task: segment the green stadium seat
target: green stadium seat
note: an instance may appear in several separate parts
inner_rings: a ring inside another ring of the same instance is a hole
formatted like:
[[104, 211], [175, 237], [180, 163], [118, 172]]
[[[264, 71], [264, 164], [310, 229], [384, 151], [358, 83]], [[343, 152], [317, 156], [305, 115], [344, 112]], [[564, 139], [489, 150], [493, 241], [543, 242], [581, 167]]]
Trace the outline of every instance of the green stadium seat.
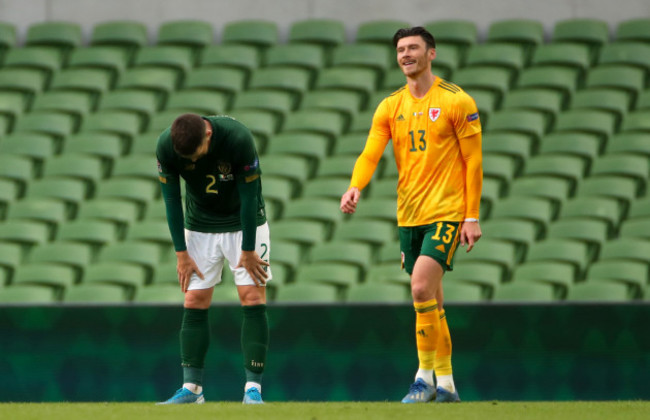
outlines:
[[355, 68], [367, 68], [371, 69], [375, 72], [378, 79], [382, 78], [384, 73], [393, 65], [394, 59], [393, 55], [390, 50], [381, 45], [361, 43], [354, 43], [350, 44], [344, 44], [339, 46], [333, 50], [332, 62], [332, 66], [336, 67]]
[[646, 89], [641, 92], [635, 105], [635, 109], [638, 110], [646, 110], [650, 109], [650, 89]]
[[476, 23], [470, 20], [452, 19], [441, 19], [427, 22], [422, 25], [435, 37], [437, 44], [446, 45], [450, 45], [457, 49], [462, 63], [464, 62], [465, 53], [470, 46], [478, 42], [478, 29]]
[[119, 304], [128, 302], [130, 299], [126, 289], [121, 286], [106, 284], [82, 284], [67, 288], [63, 297], [63, 302], [67, 304], [71, 303], [91, 305], [102, 304]]
[[293, 110], [295, 106], [293, 94], [289, 92], [264, 90], [248, 90], [238, 93], [234, 98], [234, 102], [230, 112], [235, 113], [244, 110], [260, 110], [272, 113], [278, 122], [278, 126], [281, 126], [288, 114]]
[[134, 112], [115, 110], [107, 110], [100, 112], [90, 114], [85, 118], [79, 131], [80, 133], [91, 132], [107, 133], [119, 135], [122, 140], [123, 146], [123, 150], [129, 150], [134, 139], [139, 133], [143, 131], [143, 123], [140, 116]]
[[400, 245], [399, 241], [392, 241], [384, 244], [380, 249], [377, 256], [377, 264], [394, 264], [401, 265], [401, 254]]
[[59, 52], [53, 49], [44, 47], [25, 47], [21, 48], [15, 48], [8, 51], [5, 56], [4, 61], [4, 68], [13, 69], [32, 69], [41, 72], [45, 77], [45, 83], [48, 84], [51, 79], [53, 74], [60, 70], [62, 65], [62, 58]]
[[486, 300], [484, 291], [482, 286], [468, 282], [448, 282], [443, 285], [444, 301], [446, 303], [452, 302], [453, 303], [478, 303], [487, 301]]
[[243, 74], [243, 82], [247, 83], [253, 71], [257, 69], [260, 65], [260, 55], [256, 48], [252, 46], [240, 45], [214, 44], [208, 46], [202, 51], [198, 65], [202, 68], [207, 67], [211, 67], [215, 70], [223, 68], [235, 70], [240, 74]]
[[323, 69], [319, 73], [314, 88], [317, 89], [326, 89], [341, 90], [355, 92], [360, 96], [362, 109], [365, 107], [371, 95], [379, 86], [379, 80], [373, 70], [362, 68], [337, 67]]
[[310, 87], [311, 74], [310, 71], [302, 68], [279, 66], [258, 69], [252, 74], [250, 82], [248, 86], [249, 89], [260, 89], [277, 90], [291, 93], [294, 99], [294, 106], [302, 96]]
[[257, 148], [264, 153], [270, 140], [279, 130], [282, 123], [282, 119], [276, 113], [268, 111], [255, 109], [238, 109], [229, 111], [229, 115], [242, 123], [252, 132]]
[[23, 250], [20, 244], [16, 243], [6, 242], [3, 239], [0, 243], [0, 266], [1, 272], [5, 273], [7, 278], [10, 279], [16, 267], [22, 263], [24, 259]]
[[40, 71], [34, 69], [0, 68], [0, 92], [16, 92], [21, 94], [27, 107], [31, 105], [34, 97], [43, 91], [46, 86], [46, 76]]
[[570, 187], [569, 181], [552, 176], [524, 176], [516, 179], [509, 185], [509, 196], [513, 198], [518, 197], [535, 197], [547, 200], [552, 204], [552, 220], [556, 217], [562, 204], [569, 197]]
[[520, 73], [516, 83], [516, 88], [535, 88], [548, 89], [559, 92], [562, 96], [562, 104], [566, 106], [578, 86], [578, 75], [575, 69], [559, 66], [541, 66], [537, 67], [530, 67], [525, 69]]
[[338, 136], [344, 133], [346, 129], [344, 116], [335, 111], [310, 109], [306, 110], [300, 110], [288, 115], [287, 119], [282, 129], [283, 133], [295, 132], [308, 133], [315, 133], [327, 136], [333, 144]]
[[614, 132], [616, 122], [616, 118], [608, 112], [598, 110], [582, 109], [571, 109], [559, 115], [554, 128], [554, 132], [586, 133], [597, 137], [600, 143], [600, 150], [604, 150], [605, 146]]
[[105, 175], [102, 171], [102, 165], [101, 160], [95, 157], [79, 154], [62, 154], [48, 159], [45, 164], [43, 174], [46, 177], [64, 177], [83, 180], [86, 185], [86, 189], [87, 193], [92, 194], [95, 188], [97, 182], [101, 180]]
[[488, 42], [490, 43], [477, 44], [473, 45], [468, 51], [465, 63], [467, 67], [477, 66], [502, 68], [508, 70], [510, 73], [511, 80], [515, 77], [524, 66], [526, 59], [525, 54], [523, 49], [513, 44], [497, 42]]
[[260, 167], [263, 172], [263, 177], [270, 176], [284, 178], [292, 181], [293, 187], [292, 196], [296, 196], [300, 194], [301, 189], [304, 182], [314, 174], [310, 172], [316, 168], [310, 168], [308, 159], [298, 156], [292, 156], [281, 154], [266, 154], [261, 157], [260, 162]]
[[373, 255], [371, 246], [367, 244], [349, 241], [339, 240], [320, 243], [315, 244], [310, 250], [309, 261], [313, 263], [338, 263], [347, 264], [359, 268], [365, 274], [372, 262]]
[[214, 34], [212, 23], [206, 21], [190, 19], [181, 19], [163, 22], [158, 29], [156, 43], [158, 45], [167, 45], [184, 47], [191, 51], [195, 62], [202, 50], [213, 42]]
[[397, 201], [392, 198], [370, 198], [360, 200], [356, 211], [354, 217], [361, 219], [376, 219], [396, 223], [397, 213]]
[[633, 42], [621, 41], [604, 45], [599, 56], [598, 64], [606, 66], [611, 65], [623, 65], [641, 69], [645, 72], [647, 78], [650, 74], [650, 45], [640, 42]]
[[321, 47], [326, 55], [327, 62], [329, 63], [329, 59], [332, 49], [346, 42], [346, 33], [344, 24], [341, 20], [333, 19], [308, 18], [308, 19], [297, 20], [290, 24], [288, 39], [289, 43], [302, 43], [316, 45]]
[[631, 103], [635, 103], [637, 96], [642, 92], [645, 87], [645, 79], [644, 70], [624, 65], [609, 65], [605, 66], [600, 66], [592, 68], [587, 75], [585, 83], [585, 87], [589, 89], [596, 88], [604, 88], [618, 90], [626, 92], [631, 99]]
[[270, 225], [271, 235], [275, 241], [277, 239], [282, 241], [295, 242], [301, 245], [310, 246], [325, 240], [327, 231], [324, 225], [318, 221], [306, 220], [296, 220], [286, 219], [276, 221]]
[[612, 235], [617, 229], [621, 219], [620, 210], [618, 204], [614, 199], [602, 197], [583, 197], [579, 196], [565, 202], [562, 207], [560, 213], [560, 219], [585, 218], [598, 220], [606, 224], [608, 235]]
[[62, 143], [64, 138], [76, 131], [75, 122], [75, 118], [69, 115], [51, 111], [34, 111], [23, 115], [17, 119], [13, 133], [24, 132], [31, 132], [42, 133], [48, 135], [57, 143], [57, 148]]
[[555, 288], [550, 284], [539, 282], [531, 282], [519, 283], [515, 282], [505, 284], [496, 289], [491, 301], [496, 303], [501, 302], [549, 303], [558, 300]]
[[83, 133], [70, 136], [65, 141], [63, 149], [63, 153], [70, 154], [86, 154], [100, 158], [103, 166], [102, 173], [109, 173], [115, 161], [122, 155], [124, 146], [121, 137], [115, 134], [101, 133], [85, 132]]
[[58, 301], [53, 288], [39, 285], [17, 285], [4, 288], [0, 288], [0, 303], [12, 305], [12, 304], [21, 305], [46, 304], [52, 304]]
[[595, 60], [601, 47], [609, 41], [610, 35], [608, 24], [603, 20], [599, 19], [581, 18], [571, 18], [556, 22], [553, 28], [551, 40], [553, 43], [560, 42], [580, 43], [589, 46], [592, 62]]
[[554, 123], [557, 116], [562, 109], [563, 96], [560, 92], [552, 90], [540, 88], [527, 88], [511, 90], [505, 97], [502, 105], [502, 109], [515, 109], [529, 110], [543, 113], [547, 122], [545, 128], [548, 131]]
[[352, 285], [347, 289], [345, 301], [349, 303], [379, 303], [383, 304], [392, 303], [403, 303], [412, 302], [412, 298], [406, 287], [396, 284], [359, 284], [357, 285]]
[[51, 198], [26, 198], [13, 202], [9, 207], [6, 218], [7, 221], [26, 220], [30, 220], [44, 223], [48, 228], [50, 232], [50, 236], [52, 236], [60, 224], [66, 221], [71, 215], [67, 210], [65, 203]]
[[57, 143], [49, 136], [41, 133], [23, 132], [19, 132], [12, 135], [11, 134], [3, 138], [0, 142], [0, 153], [18, 156], [28, 157], [32, 162], [35, 173], [40, 174], [45, 160], [55, 154]]
[[579, 217], [562, 218], [549, 225], [547, 239], [553, 239], [557, 238], [564, 239], [570, 239], [583, 242], [588, 245], [588, 256], [590, 260], [595, 260], [601, 247], [612, 235], [609, 226], [603, 220], [589, 218], [585, 216]]
[[616, 118], [615, 129], [618, 130], [621, 122], [630, 108], [630, 97], [627, 92], [604, 88], [595, 88], [591, 89], [587, 89], [576, 92], [576, 95], [571, 99], [570, 109], [593, 109], [605, 111], [613, 114]]
[[499, 287], [503, 280], [503, 270], [499, 267], [489, 263], [479, 262], [471, 262], [467, 261], [463, 263], [455, 265], [453, 270], [445, 273], [443, 280], [443, 289], [446, 289], [449, 284], [454, 283], [471, 283], [476, 284], [488, 290], [487, 296], [491, 296], [494, 290]]
[[363, 134], [367, 136], [370, 130], [375, 110], [373, 109], [367, 109], [369, 110], [359, 112], [353, 120], [347, 133], [350, 134]]
[[626, 285], [631, 290], [633, 295], [637, 296], [641, 294], [648, 280], [648, 265], [638, 262], [608, 260], [610, 261], [596, 261], [590, 265], [586, 277], [588, 282], [603, 280], [620, 282]]
[[620, 176], [633, 179], [637, 186], [637, 191], [641, 193], [645, 191], [649, 170], [648, 161], [646, 157], [626, 154], [614, 154], [612, 155], [604, 155], [594, 161], [591, 171], [591, 176]]
[[650, 41], [650, 32], [648, 24], [650, 24], [650, 19], [646, 18], [635, 18], [621, 21], [616, 28], [615, 35], [615, 41], [639, 41], [646, 42]]
[[4, 219], [8, 205], [19, 197], [18, 186], [13, 182], [9, 180], [4, 179], [0, 179], [0, 220]]
[[630, 295], [630, 291], [626, 285], [616, 282], [590, 280], [586, 282], [577, 284], [569, 289], [566, 300], [571, 301], [607, 302], [616, 302], [623, 303], [631, 300]]
[[575, 281], [576, 276], [572, 265], [564, 262], [534, 261], [520, 264], [515, 269], [512, 276], [512, 281], [516, 284], [545, 283], [553, 285], [559, 292], [559, 297], [565, 297], [568, 290]]
[[[483, 173], [484, 179], [492, 179], [498, 181], [500, 190], [505, 191], [515, 176], [519, 175], [517, 172], [517, 159], [510, 156], [497, 153], [485, 153], [483, 156]], [[388, 168], [396, 169], [394, 165], [389, 165]]]
[[85, 181], [80, 179], [53, 177], [46, 177], [40, 179], [31, 181], [28, 186], [25, 197], [39, 197], [43, 198], [48, 197], [64, 201], [73, 215], [82, 201], [86, 199], [88, 195]]
[[516, 245], [516, 260], [521, 262], [524, 258], [527, 250], [530, 245], [540, 238], [540, 233], [534, 221], [515, 219], [516, 220], [498, 219], [489, 219], [485, 222], [481, 224], [481, 230], [484, 237], [489, 238], [502, 240], [510, 242]]
[[246, 81], [246, 74], [240, 70], [226, 67], [222, 68], [202, 67], [195, 69], [189, 73], [182, 87], [184, 91], [191, 90], [191, 91], [214, 92], [228, 95], [228, 99], [227, 103], [229, 104], [237, 93], [244, 89]]
[[[503, 195], [503, 191], [501, 182], [493, 178], [484, 178], [483, 182], [481, 199], [480, 204], [480, 212], [481, 218], [486, 219], [490, 217], [491, 210], [495, 202], [497, 202]], [[397, 198], [396, 187], [396, 179], [391, 183], [385, 182], [389, 180], [381, 180], [375, 182], [372, 192], [374, 198], [378, 196], [376, 195]]]
[[109, 263], [127, 263], [137, 265], [145, 269], [147, 279], [151, 278], [153, 273], [160, 262], [161, 258], [160, 248], [156, 244], [136, 241], [128, 241], [118, 242], [114, 241], [105, 245], [100, 251], [96, 262]]
[[603, 197], [617, 200], [621, 215], [626, 216], [631, 203], [635, 201], [637, 193], [637, 186], [633, 179], [617, 176], [597, 176], [584, 179], [580, 184], [577, 192], [577, 196], [582, 197]]
[[[181, 293], [179, 284], [178, 275], [176, 270], [177, 266], [176, 257], [175, 259], [158, 264], [154, 272], [150, 282], [148, 286], [173, 286], [177, 293]], [[226, 270], [225, 266], [223, 270]]]
[[56, 49], [66, 57], [76, 48], [81, 46], [83, 41], [82, 36], [81, 24], [74, 22], [52, 21], [29, 24], [27, 31], [25, 42], [25, 46], [42, 46]]
[[282, 215], [284, 207], [289, 200], [293, 198], [293, 186], [291, 180], [273, 176], [263, 176], [263, 195], [266, 207], [267, 217], [273, 220], [279, 219]]
[[159, 106], [165, 103], [171, 93], [183, 85], [182, 80], [175, 69], [163, 67], [152, 67], [140, 66], [138, 67], [132, 67], [124, 71], [117, 81], [116, 85], [116, 89], [125, 89], [140, 90], [148, 92], [152, 92], [157, 95]]
[[345, 116], [346, 120], [345, 125], [348, 126], [361, 108], [362, 102], [360, 96], [353, 92], [330, 90], [317, 90], [308, 92], [304, 95], [299, 108], [303, 110], [312, 109], [316, 109], [333, 110], [338, 112]]
[[18, 221], [13, 221], [9, 222], [5, 221], [0, 224], [0, 241], [3, 243], [12, 243], [20, 245], [22, 248], [22, 252], [25, 253], [30, 250], [33, 246], [48, 242], [51, 238], [50, 233], [46, 225], [38, 222], [25, 220]]
[[130, 61], [139, 48], [148, 44], [148, 39], [147, 28], [144, 23], [130, 20], [112, 20], [98, 23], [93, 26], [90, 42], [91, 46], [100, 45], [118, 47], [123, 50]]
[[465, 90], [485, 90], [493, 93], [497, 98], [497, 106], [500, 106], [501, 102], [511, 87], [513, 79], [511, 73], [508, 69], [491, 67], [483, 65], [476, 65], [461, 68], [453, 73], [452, 82], [456, 84]]
[[156, 244], [161, 248], [161, 253], [165, 251], [174, 248], [169, 230], [167, 220], [143, 220], [131, 224], [128, 228], [125, 240], [135, 242], [143, 242]]
[[117, 47], [103, 46], [89, 46], [87, 47], [78, 47], [71, 51], [68, 61], [68, 68], [81, 69], [98, 69], [108, 74], [110, 86], [113, 86], [120, 74], [127, 68], [128, 62], [128, 58], [124, 51]]
[[338, 137], [334, 146], [333, 155], [351, 155], [358, 156], [363, 150], [365, 146], [367, 138], [367, 134], [363, 133], [348, 133], [342, 135]]
[[309, 167], [316, 168], [327, 157], [330, 146], [330, 140], [325, 136], [321, 134], [295, 132], [297, 133], [280, 133], [270, 138], [266, 153], [268, 155], [295, 155], [309, 160]]
[[168, 111], [177, 109], [180, 116], [181, 110], [188, 111], [204, 115], [212, 115], [223, 114], [228, 107], [229, 94], [215, 91], [181, 90], [171, 93], [165, 105], [164, 109]]
[[624, 119], [621, 129], [621, 133], [639, 133], [650, 134], [650, 110], [640, 110], [629, 113]]
[[326, 262], [320, 262], [305, 264], [298, 267], [294, 277], [296, 283], [301, 284], [317, 283], [334, 285], [341, 288], [347, 288], [359, 282], [361, 272], [360, 268], [349, 264], [337, 262], [328, 261]]
[[3, 153], [0, 157], [0, 178], [11, 182], [15, 184], [18, 190], [18, 194], [21, 195], [25, 192], [26, 184], [36, 175], [34, 169], [34, 164], [31, 159], [22, 156]]
[[503, 278], [509, 278], [510, 274], [516, 263], [516, 245], [510, 242], [497, 239], [484, 238], [468, 253], [466, 249], [459, 246], [454, 255], [454, 264], [459, 266], [463, 264], [479, 262], [491, 264], [500, 268], [503, 274]]
[[388, 19], [382, 20], [371, 20], [360, 23], [357, 27], [355, 38], [355, 43], [375, 43], [387, 46], [393, 48], [392, 42], [394, 35], [398, 29], [407, 28], [411, 26], [408, 22], [400, 20]]
[[302, 263], [303, 258], [306, 251], [304, 245], [286, 240], [274, 240], [272, 244], [272, 257], [270, 262], [272, 271], [277, 266], [283, 266], [284, 269], [292, 275], [295, 271]]
[[57, 231], [56, 236], [56, 241], [66, 241], [90, 245], [94, 253], [107, 244], [114, 242], [118, 239], [116, 227], [110, 222], [99, 220], [74, 220], [61, 225]]
[[12, 130], [14, 121], [26, 111], [28, 105], [26, 99], [22, 93], [18, 92], [5, 91], [0, 93], [0, 115], [2, 118], [7, 120], [7, 124], [6, 131], [9, 132]]
[[81, 284], [105, 284], [118, 285], [129, 289], [133, 292], [144, 286], [148, 279], [144, 268], [140, 266], [128, 263], [121, 263], [113, 261], [109, 262], [102, 262], [88, 265], [84, 273]]
[[349, 179], [329, 178], [316, 178], [304, 183], [303, 188], [302, 197], [307, 198], [313, 198], [317, 197], [335, 199], [340, 199], [343, 194], [349, 187]]
[[153, 160], [151, 156], [143, 155], [129, 155], [117, 160], [114, 167], [111, 175], [113, 179], [117, 179], [120, 177], [134, 178], [148, 180], [158, 186], [158, 179], [156, 174]]
[[279, 42], [279, 30], [277, 24], [274, 22], [263, 20], [234, 20], [227, 23], [223, 28], [221, 40], [223, 44], [228, 44], [233, 43], [250, 45], [256, 47], [261, 54], [267, 49]]
[[179, 84], [182, 84], [184, 78], [193, 67], [194, 61], [194, 56], [191, 50], [178, 46], [160, 45], [154, 45], [141, 47], [136, 54], [133, 66], [137, 68], [157, 69], [161, 68], [174, 70], [176, 74], [176, 79]]
[[12, 279], [12, 285], [25, 284], [34, 284], [48, 286], [55, 288], [60, 292], [73, 285], [76, 280], [75, 270], [71, 267], [50, 263], [39, 263], [37, 264], [24, 264], [17, 267]]
[[571, 265], [574, 271], [574, 278], [580, 278], [585, 271], [589, 263], [588, 246], [586, 243], [565, 239], [546, 239], [532, 244], [527, 253], [526, 262], [566, 263]]
[[[226, 303], [239, 304], [240, 300], [237, 288], [232, 284], [226, 284], [222, 283], [222, 284], [216, 286], [212, 298], [213, 303], [221, 304]], [[274, 283], [272, 281], [267, 287], [267, 300], [270, 293], [270, 289], [273, 287]], [[224, 268], [224, 272], [230, 272], [229, 268]]]
[[298, 198], [287, 203], [283, 215], [283, 219], [302, 220], [313, 220], [324, 224], [329, 232], [339, 223], [343, 220], [343, 214], [340, 210], [338, 200], [327, 199], [323, 198]]
[[49, 89], [53, 91], [84, 92], [89, 96], [94, 107], [100, 96], [111, 88], [113, 82], [111, 74], [100, 68], [67, 68], [54, 74]]
[[71, 115], [75, 118], [74, 126], [76, 130], [80, 125], [82, 119], [93, 110], [93, 103], [91, 97], [87, 94], [83, 92], [49, 91], [41, 94], [36, 97], [32, 106], [31, 111], [54, 111]]
[[525, 163], [530, 156], [533, 149], [534, 141], [528, 136], [522, 133], [494, 132], [486, 132], [482, 138], [482, 144], [484, 153], [505, 155], [515, 160], [515, 173], [520, 173]]
[[270, 47], [267, 51], [265, 63], [267, 67], [279, 66], [282, 67], [294, 67], [304, 69], [310, 71], [310, 85], [315, 80], [315, 76], [325, 65], [325, 57], [322, 49], [318, 46], [303, 44], [281, 44]]
[[153, 200], [159, 197], [160, 189], [159, 185], [154, 185], [151, 181], [137, 178], [122, 177], [113, 179], [110, 178], [98, 183], [94, 199], [105, 198], [125, 200], [136, 203], [142, 210]]
[[539, 45], [544, 43], [544, 27], [540, 21], [529, 19], [506, 19], [494, 21], [489, 25], [486, 42], [498, 42], [515, 44], [521, 48], [524, 53], [527, 60], [529, 60], [535, 50]]
[[619, 235], [622, 238], [631, 238], [650, 239], [650, 218], [640, 218], [636, 219], [626, 220], [621, 224]]
[[470, 95], [475, 102], [479, 113], [482, 127], [486, 126], [489, 120], [490, 115], [497, 109], [497, 104], [498, 96], [492, 92], [479, 89], [475, 90], [469, 89], [465, 92]]
[[589, 171], [592, 163], [598, 156], [602, 150], [602, 145], [600, 139], [590, 134], [585, 133], [563, 132], [553, 132], [541, 138], [540, 155], [554, 155], [575, 156], [583, 159], [585, 171]]
[[274, 301], [277, 303], [302, 303], [306, 304], [323, 303], [329, 304], [334, 303], [341, 302], [336, 287], [325, 284], [304, 284], [299, 283], [295, 284], [290, 284], [278, 289]]
[[535, 51], [531, 64], [536, 67], [543, 66], [554, 66], [570, 68], [575, 70], [581, 83], [584, 79], [586, 73], [590, 67], [592, 59], [590, 55], [590, 50], [588, 46], [580, 43], [573, 43], [564, 42], [560, 43], [550, 43], [539, 46]]
[[639, 238], [620, 238], [608, 242], [603, 245], [599, 257], [599, 261], [614, 260], [619, 260], [638, 261], [646, 264], [650, 264], [650, 242]]
[[[374, 93], [369, 102], [368, 107], [376, 108], [380, 101], [391, 94], [395, 91], [405, 86], [406, 82], [404, 74], [401, 68], [394, 68], [387, 70], [381, 83], [382, 90], [381, 93], [382, 94], [381, 99], [373, 101], [374, 96], [377, 92]], [[440, 76], [438, 77], [448, 78], [450, 74], [449, 72], [443, 74], [435, 74]]]
[[93, 254], [91, 246], [81, 243], [73, 242], [54, 241], [37, 245], [30, 250], [27, 260], [29, 264], [54, 264], [74, 268], [76, 275], [76, 279], [80, 279], [82, 274], [93, 258]]
[[586, 170], [586, 162], [581, 158], [576, 156], [566, 155], [558, 155], [550, 154], [548, 155], [540, 155], [530, 158], [527, 162], [523, 174], [527, 176], [550, 176], [564, 180], [569, 183], [569, 195], [573, 194], [580, 180], [584, 177]]
[[372, 220], [357, 218], [339, 224], [336, 228], [333, 234], [332, 240], [357, 242], [366, 243], [378, 247], [387, 242], [397, 240], [397, 229], [394, 223], [390, 221]]
[[356, 161], [356, 157], [349, 155], [343, 155], [341, 156], [334, 156], [324, 159], [319, 166], [317, 173], [317, 178], [332, 177], [337, 177], [344, 178], [348, 180], [350, 179], [354, 165]]
[[386, 263], [382, 264], [373, 264], [369, 269], [365, 277], [364, 282], [369, 284], [384, 283], [397, 283], [395, 284], [410, 286], [411, 281], [410, 277], [402, 267], [400, 263]]
[[134, 302], [141, 304], [172, 304], [183, 305], [185, 295], [180, 291], [179, 285], [169, 285], [165, 284], [163, 285], [151, 285], [140, 288], [134, 298]]
[[537, 147], [542, 137], [546, 132], [547, 122], [543, 113], [536, 111], [521, 109], [504, 109], [491, 114], [486, 130], [487, 133], [518, 133], [528, 135], [533, 143], [533, 150]]
[[158, 111], [159, 107], [157, 93], [152, 92], [126, 89], [109, 91], [101, 97], [97, 110], [101, 112], [112, 110], [133, 112], [139, 116], [141, 121], [140, 127], [146, 127], [152, 115]]
[[0, 64], [2, 63], [2, 59], [4, 54], [7, 50], [12, 48], [16, 46], [17, 36], [16, 26], [14, 24], [7, 22], [0, 22]]

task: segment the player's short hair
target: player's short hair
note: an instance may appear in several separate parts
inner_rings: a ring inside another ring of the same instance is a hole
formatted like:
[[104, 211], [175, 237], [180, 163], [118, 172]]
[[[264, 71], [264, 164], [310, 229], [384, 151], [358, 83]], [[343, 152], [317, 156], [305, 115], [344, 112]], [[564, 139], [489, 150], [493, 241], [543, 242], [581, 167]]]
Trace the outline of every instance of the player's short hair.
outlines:
[[436, 45], [434, 37], [428, 30], [423, 27], [419, 26], [414, 27], [398, 29], [393, 38], [393, 46], [396, 47], [399, 40], [406, 37], [415, 36], [419, 36], [426, 42], [427, 48], [431, 48], [435, 49]]
[[173, 146], [175, 151], [182, 156], [189, 156], [195, 153], [198, 148], [202, 144], [206, 134], [206, 128], [204, 120], [200, 115], [188, 113], [181, 115], [174, 120], [171, 127], [171, 137]]

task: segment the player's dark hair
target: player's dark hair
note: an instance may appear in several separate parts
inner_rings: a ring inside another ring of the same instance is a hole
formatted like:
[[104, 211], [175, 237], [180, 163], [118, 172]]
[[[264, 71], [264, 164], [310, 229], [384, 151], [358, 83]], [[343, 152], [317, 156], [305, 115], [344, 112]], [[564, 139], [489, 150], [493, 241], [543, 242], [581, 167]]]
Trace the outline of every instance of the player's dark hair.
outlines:
[[407, 28], [402, 28], [398, 30], [395, 34], [393, 38], [393, 46], [396, 47], [399, 40], [406, 37], [415, 36], [420, 36], [425, 42], [428, 48], [436, 48], [435, 40], [432, 34], [428, 30], [423, 27], [419, 26]]
[[206, 128], [205, 123], [202, 117], [196, 114], [187, 113], [181, 115], [174, 120], [171, 127], [171, 133], [172, 143], [175, 151], [182, 156], [189, 156], [195, 153], [203, 141], [206, 133]]

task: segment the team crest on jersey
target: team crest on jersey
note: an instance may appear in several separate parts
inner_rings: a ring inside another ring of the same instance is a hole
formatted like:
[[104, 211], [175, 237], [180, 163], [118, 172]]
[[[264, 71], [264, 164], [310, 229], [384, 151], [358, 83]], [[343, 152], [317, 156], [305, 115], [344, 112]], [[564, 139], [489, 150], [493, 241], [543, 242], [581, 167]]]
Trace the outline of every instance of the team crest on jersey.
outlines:
[[231, 164], [228, 162], [224, 162], [220, 161], [219, 163], [218, 161], [218, 170], [223, 174], [229, 174], [231, 171]]
[[434, 122], [439, 118], [441, 111], [441, 109], [439, 108], [429, 108], [429, 112], [428, 112], [430, 120], [433, 122]]

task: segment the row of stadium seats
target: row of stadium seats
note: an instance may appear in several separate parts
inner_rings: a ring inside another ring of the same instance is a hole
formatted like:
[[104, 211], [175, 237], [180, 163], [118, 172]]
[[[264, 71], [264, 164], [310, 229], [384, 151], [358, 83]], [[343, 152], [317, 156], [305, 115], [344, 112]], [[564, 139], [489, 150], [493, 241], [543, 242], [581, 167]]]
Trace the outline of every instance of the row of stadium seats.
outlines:
[[[363, 146], [374, 106], [388, 92], [380, 83], [360, 89], [353, 84], [321, 86], [317, 83], [337, 66], [319, 69], [312, 90], [278, 92], [282, 85], [254, 85], [256, 76], [275, 73], [276, 83], [293, 77], [288, 68], [273, 69], [270, 46], [264, 66], [250, 69], [250, 82], [231, 92], [198, 84], [195, 89], [161, 89], [166, 101], [123, 81], [138, 72], [141, 84], [154, 79], [158, 68], [120, 70], [100, 89], [86, 90], [93, 78], [67, 68], [54, 70], [48, 90], [34, 89], [30, 105], [10, 87], [0, 89], [0, 108], [6, 134], [0, 138], [0, 236], [3, 295], [14, 301], [40, 285], [41, 300], [69, 301], [107, 298], [130, 301], [179, 301], [172, 252], [153, 164], [156, 137], [180, 112], [188, 111], [207, 113], [227, 111], [251, 127], [260, 145], [264, 193], [271, 221], [274, 280], [269, 290], [271, 300], [355, 301], [359, 300], [408, 301], [408, 277], [399, 270], [399, 249], [395, 235], [396, 168], [388, 151], [354, 218], [344, 217], [338, 209], [338, 199], [347, 186], [354, 161]], [[462, 84], [477, 100], [484, 128], [485, 178], [482, 211], [485, 239], [470, 255], [459, 251], [457, 268], [446, 284], [448, 301], [631, 299], [648, 298], [648, 204], [645, 198], [650, 152], [646, 78], [634, 90], [614, 83], [631, 80], [624, 70], [649, 71], [641, 66], [597, 65], [586, 69], [586, 86], [567, 84], [550, 65], [535, 64], [521, 71], [516, 85], [495, 89], [476, 80], [489, 69], [479, 63], [456, 71], [481, 70]], [[129, 267], [107, 279], [105, 268], [123, 262]], [[590, 75], [609, 69], [615, 73], [595, 83], [590, 82]], [[207, 80], [216, 78], [223, 70], [213, 66], [205, 73]], [[337, 84], [351, 80], [354, 72], [347, 66]], [[623, 267], [619, 273], [596, 268], [607, 263]], [[603, 42], [600, 56], [621, 44]], [[96, 47], [71, 49], [70, 57]], [[7, 86], [18, 86], [20, 79], [8, 77]], [[388, 69], [386, 75], [393, 74], [404, 83], [400, 71]], [[157, 280], [161, 275], [169, 280], [166, 288]], [[190, 69], [186, 82], [202, 68]], [[101, 289], [85, 295], [83, 291], [97, 286]], [[64, 252], [69, 245], [86, 248]], [[66, 83], [56, 81], [68, 73]], [[30, 73], [23, 69], [12, 75]]]

